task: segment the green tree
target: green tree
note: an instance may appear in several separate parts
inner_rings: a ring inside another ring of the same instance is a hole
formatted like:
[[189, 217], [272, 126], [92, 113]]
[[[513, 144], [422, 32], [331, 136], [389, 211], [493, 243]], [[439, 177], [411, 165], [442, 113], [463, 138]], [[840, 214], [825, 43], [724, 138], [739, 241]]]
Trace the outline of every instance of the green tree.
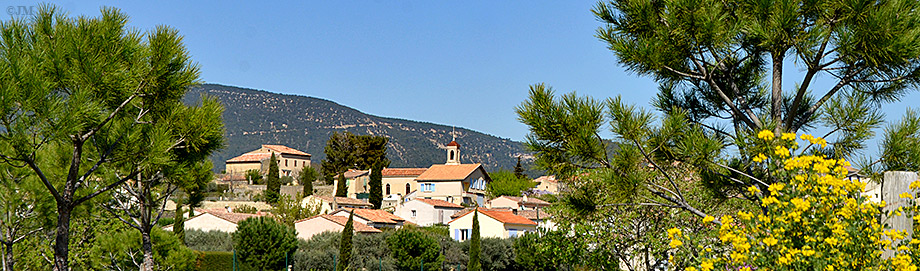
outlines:
[[241, 221], [238, 225], [237, 231], [233, 233], [232, 237], [235, 249], [241, 261], [248, 263], [252, 266], [259, 268], [259, 270], [277, 270], [284, 267], [286, 257], [292, 256], [297, 247], [297, 243], [296, 234], [293, 228], [284, 225], [271, 218], [261, 217], [254, 217]]
[[340, 133], [334, 132], [330, 137], [324, 150], [326, 157], [322, 164], [322, 170], [325, 179], [329, 182], [338, 174], [344, 172], [350, 168], [354, 167], [357, 169], [367, 169], [377, 165], [384, 167], [388, 167], [390, 162], [386, 157], [386, 149], [389, 139], [383, 136], [361, 135], [355, 135], [348, 132]]
[[353, 248], [352, 245], [352, 238], [354, 234], [354, 227], [353, 225], [354, 221], [353, 217], [354, 217], [353, 211], [349, 213], [349, 217], [343, 229], [341, 236], [341, 240], [339, 248], [339, 254], [338, 258], [337, 271], [343, 271], [348, 269], [350, 262]]
[[348, 195], [347, 186], [347, 182], [345, 178], [343, 173], [338, 174], [338, 178], [335, 191], [335, 196], [338, 197], [347, 197]]
[[492, 181], [487, 184], [487, 192], [490, 197], [509, 196], [521, 196], [523, 192], [535, 187], [536, 183], [532, 180], [526, 177], [520, 177], [515, 173], [505, 170], [500, 170], [488, 174]]
[[256, 169], [250, 169], [245, 172], [245, 176], [248, 181], [251, 181], [252, 184], [262, 184], [263, 177], [260, 171]]
[[382, 172], [383, 168], [379, 165], [375, 165], [371, 170], [369, 178], [369, 184], [370, 188], [369, 193], [369, 203], [373, 204], [374, 209], [380, 209], [382, 202], [383, 198], [382, 181]]
[[280, 196], [280, 188], [281, 184], [280, 179], [280, 175], [277, 158], [273, 153], [270, 159], [268, 174], [266, 180], [266, 185], [265, 196], [266, 202], [271, 204], [275, 204], [278, 200]]
[[313, 194], [313, 183], [317, 177], [317, 173], [315, 169], [309, 165], [305, 165], [300, 173], [298, 181], [303, 185], [303, 192], [302, 196], [304, 197], [309, 196]]
[[14, 251], [19, 249], [17, 245], [33, 235], [42, 231], [47, 219], [52, 213], [51, 199], [44, 189], [30, 173], [27, 168], [18, 168], [5, 164], [0, 164], [0, 254], [0, 260], [3, 270], [14, 270], [26, 268], [16, 268], [16, 259]]
[[273, 207], [271, 212], [276, 218], [280, 222], [291, 227], [294, 227], [294, 222], [301, 219], [314, 216], [319, 214], [321, 210], [321, 206], [318, 205], [314, 206], [308, 205], [304, 208], [301, 204], [301, 201], [294, 198], [288, 195], [281, 195], [278, 201]]
[[184, 226], [185, 218], [184, 216], [185, 212], [182, 207], [181, 200], [177, 200], [176, 208], [173, 227], [173, 232], [176, 236], [179, 241], [184, 245], [186, 245], [185, 236], [185, 231]]
[[176, 31], [163, 26], [147, 32], [130, 30], [127, 26], [127, 16], [115, 9], [104, 8], [99, 17], [70, 18], [52, 6], [42, 5], [35, 16], [27, 20], [11, 20], [0, 25], [0, 72], [0, 140], [11, 148], [0, 150], [4, 162], [30, 168], [56, 202], [57, 212], [54, 239], [54, 270], [70, 270], [70, 256], [71, 222], [75, 209], [92, 199], [137, 177], [142, 168], [120, 173], [114, 181], [111, 175], [101, 175], [111, 166], [127, 162], [158, 163], [169, 159], [170, 151], [149, 151], [160, 146], [178, 126], [174, 123], [149, 121], [157, 117], [172, 114], [190, 85], [198, 80], [198, 68], [189, 58]]
[[[144, 257], [141, 246], [141, 237], [138, 231], [125, 227], [114, 227], [118, 230], [110, 229], [95, 237], [90, 248], [90, 255], [89, 259], [92, 270], [125, 270], [131, 268], [143, 268], [143, 263], [138, 263], [133, 259]], [[194, 267], [197, 256], [192, 250], [184, 246], [175, 235], [158, 228], [153, 230], [151, 234], [153, 240], [153, 256], [157, 265], [154, 270], [190, 270]]]
[[396, 231], [387, 239], [391, 254], [396, 261], [397, 266], [399, 270], [419, 270], [424, 263], [424, 270], [436, 270], [440, 269], [444, 258], [437, 240], [433, 237], [426, 233], [415, 229], [404, 228]]
[[477, 271], [481, 270], [481, 263], [480, 258], [481, 250], [481, 246], [480, 227], [478, 217], [478, 211], [474, 210], [472, 229], [470, 239], [469, 258], [469, 262], [467, 266], [467, 270], [472, 271]]

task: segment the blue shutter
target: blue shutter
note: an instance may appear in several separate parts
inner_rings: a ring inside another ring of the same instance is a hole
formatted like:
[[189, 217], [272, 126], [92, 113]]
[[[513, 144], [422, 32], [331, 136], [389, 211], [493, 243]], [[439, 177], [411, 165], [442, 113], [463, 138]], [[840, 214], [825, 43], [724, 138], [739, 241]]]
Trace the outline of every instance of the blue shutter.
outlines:
[[435, 184], [430, 184], [430, 190], [432, 193], [435, 189]]
[[460, 240], [460, 229], [455, 229], [455, 232], [454, 239], [458, 241]]

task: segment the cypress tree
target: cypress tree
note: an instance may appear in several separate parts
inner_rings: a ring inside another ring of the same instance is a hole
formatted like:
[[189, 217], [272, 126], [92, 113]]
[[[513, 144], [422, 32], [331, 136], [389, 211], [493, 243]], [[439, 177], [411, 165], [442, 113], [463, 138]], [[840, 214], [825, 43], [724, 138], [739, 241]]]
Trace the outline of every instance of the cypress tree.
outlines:
[[280, 196], [280, 183], [278, 162], [276, 157], [273, 152], [270, 161], [268, 175], [266, 181], [266, 190], [265, 194], [266, 202], [273, 204], [277, 202]]
[[303, 186], [303, 192], [302, 196], [305, 197], [309, 196], [313, 194], [313, 181], [316, 180], [317, 174], [316, 170], [313, 167], [305, 165], [300, 174], [300, 181]]
[[517, 159], [517, 163], [515, 167], [514, 168], [514, 175], [519, 178], [523, 178], [527, 177], [524, 174], [524, 170], [521, 164], [521, 156], [518, 156]]
[[182, 244], [185, 244], [184, 217], [184, 211], [181, 204], [181, 200], [177, 201], [177, 206], [174, 223], [173, 228], [173, 232], [177, 237]]
[[467, 266], [467, 271], [481, 271], [481, 264], [480, 259], [481, 249], [480, 228], [478, 218], [478, 210], [474, 210], [473, 223], [472, 228], [472, 232], [470, 237], [469, 262]]
[[346, 181], [344, 175], [344, 173], [340, 173], [338, 177], [338, 184], [337, 184], [335, 196], [338, 197], [347, 197], [347, 188]]
[[350, 263], [350, 259], [352, 250], [352, 238], [354, 233], [353, 220], [353, 212], [352, 210], [344, 227], [341, 237], [340, 249], [339, 260], [336, 271], [342, 271], [346, 269]]
[[375, 164], [371, 171], [369, 178], [370, 193], [369, 198], [369, 202], [374, 205], [374, 209], [380, 209], [382, 204], [383, 197], [382, 184], [382, 168], [379, 164]]

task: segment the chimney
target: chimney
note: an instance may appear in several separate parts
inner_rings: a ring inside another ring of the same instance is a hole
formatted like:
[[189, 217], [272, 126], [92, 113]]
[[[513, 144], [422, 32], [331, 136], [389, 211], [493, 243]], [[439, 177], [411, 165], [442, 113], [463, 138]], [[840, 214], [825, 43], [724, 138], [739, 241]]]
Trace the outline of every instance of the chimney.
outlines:
[[232, 209], [229, 205], [225, 205], [225, 209], [228, 213], [232, 213]]

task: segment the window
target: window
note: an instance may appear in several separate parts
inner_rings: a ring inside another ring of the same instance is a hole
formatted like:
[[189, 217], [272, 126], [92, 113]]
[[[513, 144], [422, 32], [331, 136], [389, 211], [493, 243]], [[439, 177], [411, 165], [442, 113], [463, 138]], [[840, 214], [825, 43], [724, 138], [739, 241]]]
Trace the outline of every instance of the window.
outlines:
[[421, 184], [421, 191], [424, 192], [434, 192], [435, 188], [435, 184], [427, 183], [425, 184]]
[[294, 160], [294, 167], [297, 167], [298, 161], [296, 160]]
[[454, 160], [454, 151], [449, 151], [449, 160]]
[[415, 210], [411, 210], [411, 217], [416, 217], [417, 215], [417, 211]]
[[509, 237], [516, 237], [518, 236], [518, 232], [517, 229], [509, 229]]
[[288, 167], [288, 159], [286, 159], [284, 160], [285, 166], [286, 167]]
[[410, 184], [407, 183], [405, 186], [406, 195], [408, 195], [410, 192]]
[[390, 184], [387, 184], [385, 190], [386, 188], [385, 193], [387, 195], [389, 195], [391, 192], [391, 188]]
[[470, 230], [468, 229], [461, 229], [460, 232], [460, 239], [458, 240], [463, 241], [468, 240], [470, 236]]

